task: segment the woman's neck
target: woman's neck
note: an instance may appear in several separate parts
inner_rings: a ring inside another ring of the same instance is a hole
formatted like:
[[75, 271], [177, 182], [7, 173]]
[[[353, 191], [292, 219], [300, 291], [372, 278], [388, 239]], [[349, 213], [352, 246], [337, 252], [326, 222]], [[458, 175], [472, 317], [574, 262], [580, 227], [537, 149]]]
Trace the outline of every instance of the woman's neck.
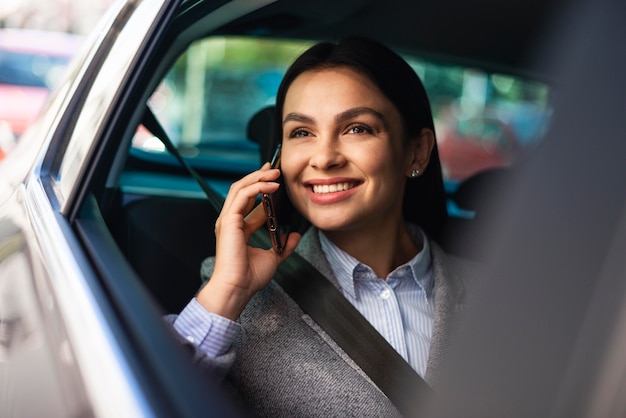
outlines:
[[325, 236], [341, 249], [364, 264], [372, 268], [379, 278], [384, 278], [397, 267], [409, 261], [421, 250], [422, 246], [415, 244], [404, 221], [398, 223], [381, 225], [381, 228], [371, 229], [340, 231], [324, 231]]

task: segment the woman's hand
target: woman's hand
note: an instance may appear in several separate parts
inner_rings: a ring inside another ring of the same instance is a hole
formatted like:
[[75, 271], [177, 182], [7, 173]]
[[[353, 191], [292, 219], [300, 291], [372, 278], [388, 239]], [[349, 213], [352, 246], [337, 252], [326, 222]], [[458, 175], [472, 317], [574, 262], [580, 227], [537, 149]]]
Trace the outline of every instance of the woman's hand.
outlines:
[[215, 224], [216, 244], [216, 260], [213, 274], [210, 280], [197, 296], [197, 300], [207, 310], [235, 321], [254, 294], [266, 286], [273, 276], [280, 262], [292, 254], [300, 238], [300, 233], [290, 233], [283, 254], [277, 254], [272, 249], [266, 250], [249, 246], [248, 242], [251, 235], [265, 224], [265, 215], [261, 204], [253, 208], [257, 196], [261, 193], [274, 193], [280, 185], [275, 181], [280, 175], [279, 169], [271, 169], [268, 162], [261, 169], [250, 174], [231, 185], [222, 210]]

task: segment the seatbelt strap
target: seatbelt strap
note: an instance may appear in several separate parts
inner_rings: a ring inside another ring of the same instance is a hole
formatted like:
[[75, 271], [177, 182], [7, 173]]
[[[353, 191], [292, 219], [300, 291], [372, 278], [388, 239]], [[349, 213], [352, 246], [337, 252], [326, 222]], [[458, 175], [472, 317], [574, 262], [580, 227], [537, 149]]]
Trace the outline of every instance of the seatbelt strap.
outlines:
[[[273, 280], [325, 331], [368, 376], [405, 417], [414, 416], [433, 395], [431, 388], [342, 294], [334, 285], [298, 253], [294, 253], [280, 264]], [[143, 125], [162, 141], [166, 147], [189, 172], [205, 192], [209, 201], [217, 211], [221, 211], [223, 200], [222, 196], [207, 185], [204, 180], [182, 157], [150, 109], [146, 109]], [[269, 235], [261, 228], [251, 236], [250, 242], [254, 247], [271, 248]]]
[[142, 123], [151, 133], [161, 140], [165, 147], [190, 174], [196, 181], [204, 192], [214, 209], [216, 209], [217, 213], [221, 212], [224, 200], [220, 194], [209, 186], [201, 176], [186, 161], [180, 154], [178, 150], [173, 144], [166, 132], [150, 108], [146, 104], [144, 112]]

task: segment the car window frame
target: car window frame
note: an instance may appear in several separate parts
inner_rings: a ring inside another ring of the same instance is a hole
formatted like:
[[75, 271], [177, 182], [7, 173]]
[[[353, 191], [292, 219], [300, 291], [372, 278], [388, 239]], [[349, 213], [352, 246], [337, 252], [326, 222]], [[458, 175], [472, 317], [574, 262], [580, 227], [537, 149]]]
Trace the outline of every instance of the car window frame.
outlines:
[[[98, 278], [88, 254], [70, 219], [66, 217], [63, 208], [70, 202], [71, 196], [63, 194], [62, 186], [72, 191], [81, 184], [78, 171], [70, 176], [60, 175], [59, 169], [64, 158], [69, 158], [82, 167], [89, 164], [88, 157], [97, 139], [97, 129], [88, 137], [76, 136], [74, 115], [82, 108], [93, 84], [92, 74], [96, 74], [102, 61], [108, 54], [110, 45], [117, 41], [125, 23], [132, 22], [133, 13], [136, 19], [146, 19], [139, 5], [151, 6], [156, 13], [174, 9], [176, 3], [163, 0], [118, 1], [119, 8], [111, 8], [109, 17], [100, 23], [107, 31], [97, 34], [91, 50], [87, 50], [77, 58], [72, 71], [54, 92], [50, 102], [50, 109], [42, 116], [41, 127], [48, 130], [48, 137], [43, 143], [45, 150], [24, 185], [25, 205], [31, 223], [38, 232], [38, 247], [42, 249], [41, 257], [52, 270], [46, 276], [54, 279], [49, 282], [52, 292], [58, 300], [59, 316], [62, 320], [67, 338], [81, 374], [81, 379], [95, 414], [151, 416], [160, 405], [148, 394], [149, 381], [142, 385], [135, 369], [140, 359], [129, 360], [129, 341], [118, 337], [124, 326], [116, 319], [117, 314]], [[100, 364], [107, 365], [104, 373], [94, 366], [94, 357], [99, 358]], [[70, 144], [73, 139], [79, 142], [73, 149]], [[106, 391], [98, 390], [103, 385], [110, 388]], [[89, 332], [83, 333], [86, 326]]]
[[106, 122], [106, 115], [110, 110], [119, 92], [109, 88], [112, 83], [123, 86], [126, 73], [136, 59], [136, 53], [153, 30], [153, 21], [159, 22], [158, 14], [163, 14], [165, 8], [172, 7], [162, 0], [119, 2], [120, 7], [106, 34], [81, 77], [81, 85], [77, 87], [73, 100], [67, 107], [55, 139], [51, 145], [42, 165], [42, 174], [49, 193], [56, 202], [61, 213], [67, 216], [73, 200], [73, 196], [90, 164], [91, 159], [97, 148], [99, 134]]

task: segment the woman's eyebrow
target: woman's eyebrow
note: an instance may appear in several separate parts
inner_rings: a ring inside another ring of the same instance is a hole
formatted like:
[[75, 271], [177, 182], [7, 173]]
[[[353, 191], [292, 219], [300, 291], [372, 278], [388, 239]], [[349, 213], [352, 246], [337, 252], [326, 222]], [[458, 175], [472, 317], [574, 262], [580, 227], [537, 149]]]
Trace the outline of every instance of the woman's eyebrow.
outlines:
[[346, 121], [362, 115], [367, 114], [371, 115], [379, 119], [384, 122], [384, 118], [383, 114], [371, 108], [367, 107], [359, 107], [355, 108], [352, 108], [338, 114], [335, 118], [337, 123], [345, 122]]
[[[359, 116], [366, 114], [374, 116], [384, 122], [385, 120], [383, 114], [369, 107], [357, 107], [346, 110], [340, 113], [335, 116], [336, 123], [341, 123]], [[286, 115], [282, 122], [283, 126], [288, 122], [292, 121], [309, 124], [315, 123], [315, 121], [312, 117], [299, 113], [293, 112]]]
[[312, 124], [314, 123], [314, 119], [306, 115], [293, 112], [295, 113], [290, 113], [286, 115], [282, 122], [283, 126], [287, 123], [287, 122], [292, 121], [303, 123]]

